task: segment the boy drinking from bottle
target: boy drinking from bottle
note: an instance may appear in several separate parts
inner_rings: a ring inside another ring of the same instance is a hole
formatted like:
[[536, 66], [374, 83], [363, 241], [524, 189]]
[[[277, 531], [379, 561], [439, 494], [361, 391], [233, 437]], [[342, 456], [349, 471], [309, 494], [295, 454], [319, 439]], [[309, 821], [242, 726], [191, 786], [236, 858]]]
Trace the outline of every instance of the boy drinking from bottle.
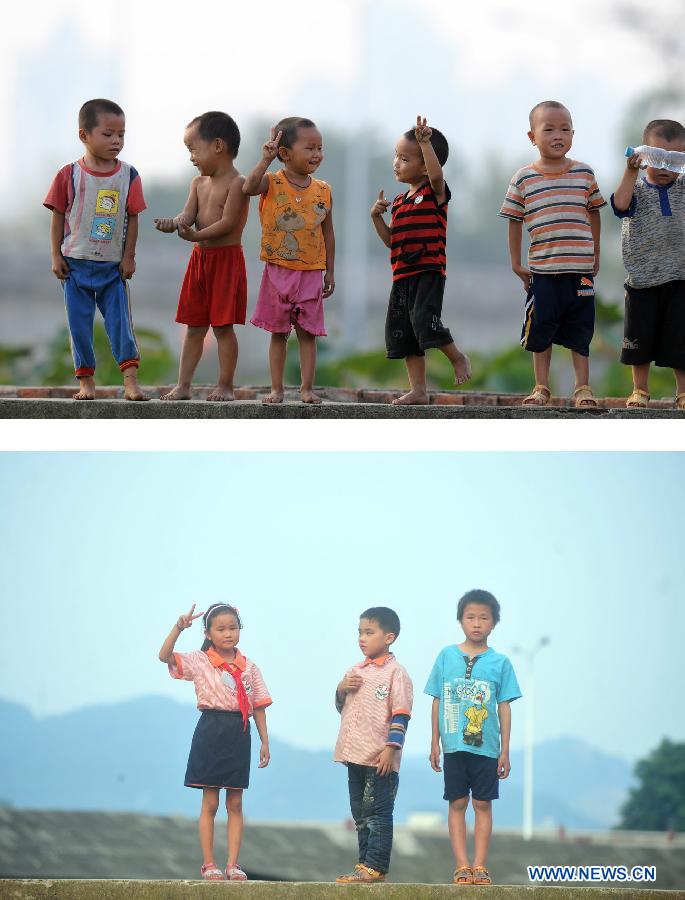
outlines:
[[[648, 383], [650, 364], [673, 369], [676, 383], [676, 409], [685, 410], [685, 251], [685, 175], [647, 166], [644, 175], [638, 178], [641, 158], [635, 152], [627, 161], [626, 170], [611, 200], [613, 211], [622, 221], [622, 256], [628, 276], [625, 285], [625, 315], [621, 362], [632, 367], [633, 390], [625, 405], [630, 408], [645, 408], [649, 401]], [[685, 151], [685, 129], [679, 122], [671, 120], [652, 120], [643, 132], [643, 144], [666, 150]]]

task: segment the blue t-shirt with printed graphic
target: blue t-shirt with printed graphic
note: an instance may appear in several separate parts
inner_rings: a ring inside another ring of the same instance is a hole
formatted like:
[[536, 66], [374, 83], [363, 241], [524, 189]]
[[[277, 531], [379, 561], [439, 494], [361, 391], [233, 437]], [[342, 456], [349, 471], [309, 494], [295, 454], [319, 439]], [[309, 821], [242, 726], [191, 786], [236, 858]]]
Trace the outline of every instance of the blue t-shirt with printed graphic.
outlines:
[[439, 700], [439, 729], [444, 753], [463, 751], [495, 758], [500, 755], [500, 730], [497, 709], [497, 703], [516, 700], [522, 696], [512, 665], [508, 657], [489, 648], [483, 653], [471, 658], [454, 644], [442, 649], [437, 658], [427, 682], [424, 692]]

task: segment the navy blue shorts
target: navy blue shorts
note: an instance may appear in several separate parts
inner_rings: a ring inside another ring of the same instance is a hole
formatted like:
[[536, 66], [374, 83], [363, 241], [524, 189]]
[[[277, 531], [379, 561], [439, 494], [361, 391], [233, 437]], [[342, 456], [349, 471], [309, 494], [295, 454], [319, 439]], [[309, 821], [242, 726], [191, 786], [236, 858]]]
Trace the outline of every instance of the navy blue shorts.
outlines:
[[184, 783], [187, 787], [202, 788], [207, 787], [244, 789], [249, 786], [250, 756], [251, 738], [249, 720], [245, 731], [242, 716], [239, 712], [209, 709], [202, 711], [193, 736]]
[[488, 800], [499, 799], [499, 781], [497, 769], [498, 759], [464, 751], [457, 751], [450, 753], [445, 753], [443, 760], [443, 770], [445, 786], [444, 799], [450, 802], [457, 799], [468, 797], [469, 791], [475, 800]]
[[653, 362], [658, 366], [685, 370], [685, 280], [676, 280], [654, 287], [637, 289], [626, 284], [624, 336], [620, 361], [628, 365], [638, 365]]
[[595, 315], [593, 276], [589, 274], [565, 273], [552, 275], [534, 273], [526, 300], [525, 314], [520, 343], [523, 348], [532, 352], [543, 352], [553, 344], [558, 344], [576, 352], [582, 356], [589, 356], [589, 347], [593, 336]]

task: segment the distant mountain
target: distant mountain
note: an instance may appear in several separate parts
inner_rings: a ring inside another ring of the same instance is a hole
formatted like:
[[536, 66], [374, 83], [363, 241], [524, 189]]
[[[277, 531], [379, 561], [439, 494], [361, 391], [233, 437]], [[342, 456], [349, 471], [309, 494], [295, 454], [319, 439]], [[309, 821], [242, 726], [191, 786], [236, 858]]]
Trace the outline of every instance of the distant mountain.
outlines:
[[[195, 708], [167, 698], [150, 696], [122, 703], [86, 708], [64, 714], [37, 719], [23, 706], [0, 700], [0, 804], [38, 808], [123, 811], [157, 814], [197, 815], [200, 793], [182, 786], [190, 740], [198, 716]], [[568, 738], [538, 744], [535, 753], [535, 825], [564, 825], [568, 828], [602, 829], [613, 825], [631, 779], [630, 766], [624, 759], [608, 756], [580, 741]], [[338, 821], [349, 816], [345, 768], [332, 762], [331, 752], [302, 750], [271, 737], [272, 760], [267, 769], [259, 770], [254, 759], [245, 813], [252, 820]], [[424, 757], [405, 757], [395, 811], [398, 823], [414, 812], [435, 812], [446, 816], [446, 805], [442, 798], [442, 776], [433, 773]], [[501, 784], [501, 799], [497, 801], [495, 821], [501, 827], [517, 827], [521, 824], [523, 754], [513, 753], [511, 778]]]

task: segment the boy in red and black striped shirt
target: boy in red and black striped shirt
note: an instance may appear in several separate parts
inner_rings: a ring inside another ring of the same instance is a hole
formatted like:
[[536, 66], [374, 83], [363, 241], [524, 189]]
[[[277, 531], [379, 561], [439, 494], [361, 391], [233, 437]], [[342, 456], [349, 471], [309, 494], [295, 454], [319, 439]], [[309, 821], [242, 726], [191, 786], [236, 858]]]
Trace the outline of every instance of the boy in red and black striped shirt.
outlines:
[[387, 358], [405, 358], [411, 390], [393, 402], [397, 404], [428, 404], [425, 370], [425, 350], [438, 347], [453, 365], [456, 385], [466, 382], [471, 374], [469, 359], [456, 346], [450, 333], [441, 320], [445, 280], [447, 208], [451, 194], [444, 180], [442, 167], [448, 156], [448, 143], [440, 132], [427, 126], [426, 119], [418, 116], [415, 130], [406, 131], [397, 142], [393, 167], [396, 180], [410, 185], [407, 192], [396, 197], [392, 204], [390, 226], [382, 219], [390, 204], [381, 192], [371, 211], [372, 221], [379, 237], [390, 250], [393, 278], [385, 329]]

